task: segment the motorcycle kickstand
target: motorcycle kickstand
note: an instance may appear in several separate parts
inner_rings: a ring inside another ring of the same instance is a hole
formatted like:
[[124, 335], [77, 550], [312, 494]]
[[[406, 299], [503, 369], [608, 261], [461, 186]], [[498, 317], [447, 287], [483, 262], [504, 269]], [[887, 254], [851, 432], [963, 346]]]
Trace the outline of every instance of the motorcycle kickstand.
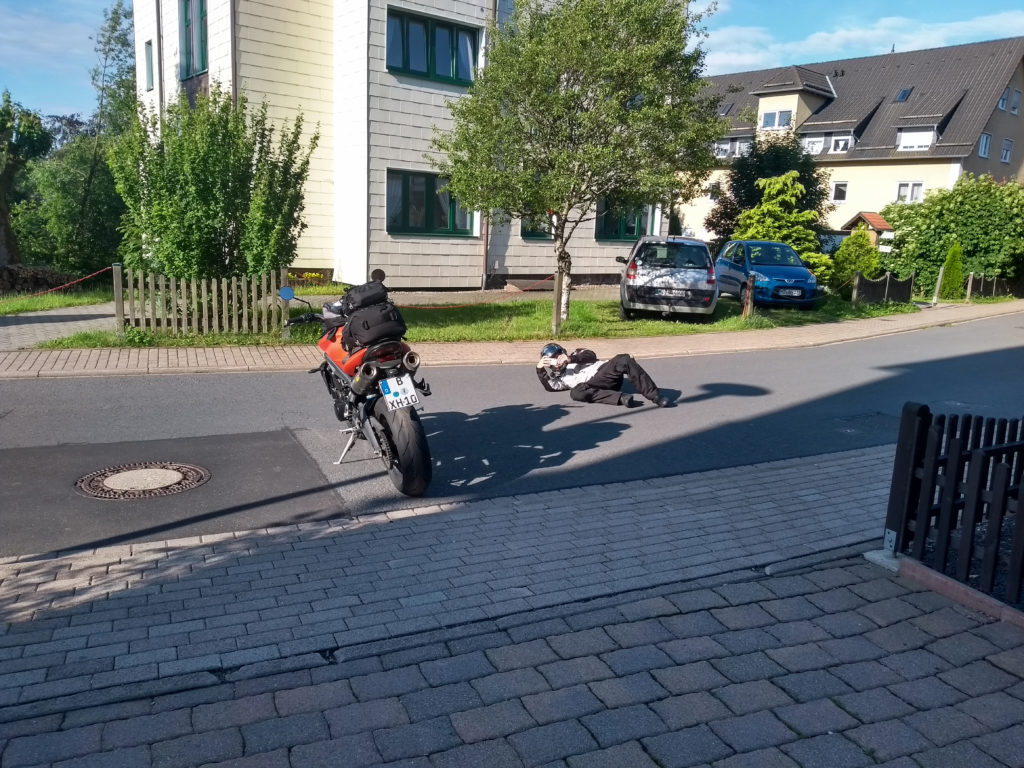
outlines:
[[339, 430], [341, 434], [349, 434], [350, 436], [338, 460], [332, 463], [335, 465], [340, 465], [353, 445], [357, 438], [357, 429], [353, 427]]

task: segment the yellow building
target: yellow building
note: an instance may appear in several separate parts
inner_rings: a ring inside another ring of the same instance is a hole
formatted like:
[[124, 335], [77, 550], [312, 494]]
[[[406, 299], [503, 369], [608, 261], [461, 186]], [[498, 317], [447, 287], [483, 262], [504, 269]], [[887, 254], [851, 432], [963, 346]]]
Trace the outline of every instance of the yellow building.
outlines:
[[[683, 226], [695, 236], [710, 240], [716, 237], [703, 224], [715, 203], [711, 196], [724, 184], [729, 161], [747, 150], [756, 132], [797, 131], [804, 148], [830, 176], [830, 200], [836, 206], [826, 221], [831, 230], [842, 231], [864, 213], [876, 213], [894, 201], [915, 202], [932, 189], [950, 188], [963, 173], [989, 173], [995, 178], [1024, 180], [1024, 118], [1021, 114], [1021, 100], [1024, 89], [1024, 37], [723, 75], [709, 78], [722, 99], [721, 115], [729, 121], [730, 130], [717, 144], [716, 155], [723, 162], [710, 178], [708, 195], [680, 208]], [[756, 113], [756, 123], [748, 121]]]

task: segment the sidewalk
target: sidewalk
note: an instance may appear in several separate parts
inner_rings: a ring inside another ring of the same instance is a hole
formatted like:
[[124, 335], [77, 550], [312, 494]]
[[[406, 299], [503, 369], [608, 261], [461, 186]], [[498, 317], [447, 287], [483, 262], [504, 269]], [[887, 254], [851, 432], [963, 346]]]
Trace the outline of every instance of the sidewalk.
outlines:
[[[389, 514], [173, 541], [4, 559], [0, 568], [0, 766], [397, 766], [417, 768], [516, 766], [609, 767], [830, 768], [884, 764], [896, 768], [1021, 766], [1024, 751], [1024, 631], [931, 593], [856, 555], [879, 547], [893, 453], [887, 446], [682, 476], [407, 510]], [[814, 489], [795, 498], [785, 490], [812, 477]]]
[[[307, 370], [320, 364], [322, 354], [313, 346], [61, 350], [11, 349], [26, 324], [12, 325], [10, 318], [0, 317], [0, 379], [45, 377], [196, 373], [239, 371], [270, 371]], [[1024, 300], [990, 304], [938, 305], [915, 313], [833, 323], [761, 330], [628, 339], [581, 339], [571, 343], [594, 349], [599, 356], [617, 354], [625, 347], [638, 359], [815, 346], [851, 341], [932, 327], [1024, 312]], [[428, 343], [415, 345], [426, 366], [535, 363], [539, 343], [529, 342]], [[70, 321], [49, 332], [64, 335], [77, 330]], [[102, 321], [92, 319], [79, 322], [90, 324]]]

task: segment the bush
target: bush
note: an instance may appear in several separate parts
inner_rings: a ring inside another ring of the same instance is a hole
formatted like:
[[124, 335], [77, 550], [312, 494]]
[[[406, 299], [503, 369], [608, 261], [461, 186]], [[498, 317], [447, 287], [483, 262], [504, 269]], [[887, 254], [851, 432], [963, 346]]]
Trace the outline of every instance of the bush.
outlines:
[[942, 284], [939, 289], [939, 299], [951, 301], [963, 300], [965, 296], [962, 247], [957, 241], [949, 249], [943, 268]]
[[814, 252], [800, 255], [807, 267], [816, 277], [819, 287], [823, 287], [829, 284], [834, 268], [832, 258], [826, 254]]
[[883, 272], [880, 264], [878, 251], [872, 244], [865, 226], [860, 225], [850, 236], [844, 239], [835, 255], [833, 269], [828, 284], [833, 291], [847, 298], [851, 295], [855, 273], [859, 271], [866, 277], [872, 279], [880, 276]]

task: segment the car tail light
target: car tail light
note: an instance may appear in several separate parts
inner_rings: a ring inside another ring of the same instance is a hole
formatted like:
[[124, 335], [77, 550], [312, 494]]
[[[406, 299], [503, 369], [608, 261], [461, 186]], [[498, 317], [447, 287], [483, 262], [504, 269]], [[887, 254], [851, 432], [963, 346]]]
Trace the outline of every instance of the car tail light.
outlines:
[[631, 261], [627, 267], [626, 274], [626, 280], [631, 281], [635, 281], [637, 277], [637, 268], [635, 262]]
[[713, 263], [707, 266], [707, 282], [710, 284], [716, 284], [716, 275]]

